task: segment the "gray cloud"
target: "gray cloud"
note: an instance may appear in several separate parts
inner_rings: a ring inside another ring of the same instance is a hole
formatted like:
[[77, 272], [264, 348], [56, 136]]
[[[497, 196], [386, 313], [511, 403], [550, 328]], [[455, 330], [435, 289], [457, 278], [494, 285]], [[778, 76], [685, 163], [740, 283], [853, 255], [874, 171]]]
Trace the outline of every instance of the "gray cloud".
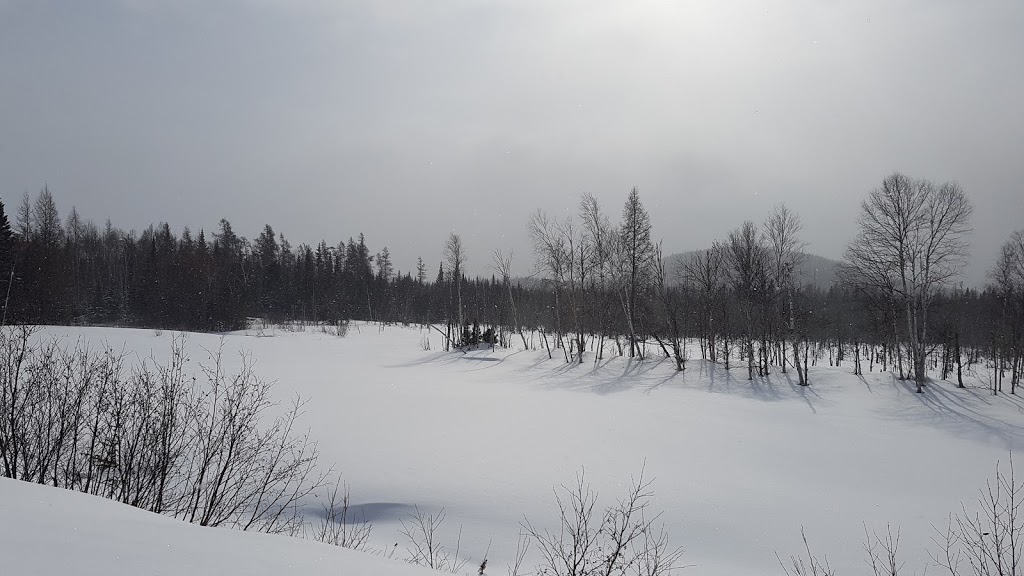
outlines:
[[523, 268], [530, 255], [523, 224], [535, 208], [572, 213], [581, 193], [592, 192], [616, 218], [628, 189], [637, 184], [668, 252], [706, 246], [746, 219], [760, 220], [773, 203], [786, 202], [801, 214], [812, 251], [837, 258], [850, 238], [859, 200], [893, 169], [939, 181], [957, 179], [976, 203], [974, 254], [967, 277], [978, 284], [1000, 245], [1024, 215], [1024, 111], [1024, 5], [1019, 2], [889, 1], [690, 2], [365, 0], [288, 2], [281, 0], [39, 2], [0, 0], [0, 194], [8, 205], [48, 181], [63, 211], [76, 204], [84, 216], [138, 228], [160, 220], [207, 229], [226, 216], [240, 233], [253, 237], [266, 221], [296, 242], [336, 241], [363, 231], [374, 250], [387, 243], [400, 268], [409, 269], [418, 255], [436, 267], [447, 231], [455, 229], [469, 240], [471, 271], [487, 274], [491, 249], [514, 249]]

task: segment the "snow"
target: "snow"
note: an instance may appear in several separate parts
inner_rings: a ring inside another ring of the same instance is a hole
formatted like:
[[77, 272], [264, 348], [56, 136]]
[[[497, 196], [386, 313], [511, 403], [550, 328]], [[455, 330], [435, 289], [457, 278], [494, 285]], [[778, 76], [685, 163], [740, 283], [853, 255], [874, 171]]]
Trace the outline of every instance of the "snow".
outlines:
[[306, 575], [424, 576], [436, 573], [415, 566], [337, 547], [288, 537], [197, 526], [82, 493], [0, 478], [0, 555], [3, 573], [20, 576], [73, 574], [80, 576], [196, 576], [249, 575], [253, 576]]
[[[675, 373], [671, 361], [631, 361], [622, 357], [572, 366], [541, 351], [504, 350], [444, 353], [436, 331], [354, 324], [345, 339], [311, 330], [232, 333], [223, 337], [225, 350], [250, 350], [260, 375], [277, 381], [275, 392], [283, 401], [296, 392], [309, 400], [303, 422], [320, 442], [324, 465], [335, 462], [350, 485], [356, 509], [374, 523], [372, 542], [378, 549], [398, 545], [398, 556], [405, 554], [399, 524], [414, 507], [448, 514], [441, 538], [453, 548], [461, 530], [461, 551], [470, 572], [489, 548], [489, 574], [505, 574], [524, 518], [541, 527], [556, 528], [553, 486], [572, 483], [582, 468], [604, 503], [624, 494], [631, 477], [645, 468], [673, 543], [684, 547], [687, 573], [712, 575], [780, 573], [776, 557], [801, 551], [800, 528], [805, 527], [811, 546], [843, 574], [862, 571], [864, 528], [882, 531], [888, 523], [901, 528], [900, 548], [909, 569], [923, 569], [934, 526], [945, 525], [946, 515], [971, 502], [999, 461], [1024, 443], [1024, 404], [1018, 397], [988, 395], [984, 376], [967, 378], [970, 389], [958, 390], [949, 382], [932, 384], [921, 396], [886, 372], [852, 376], [852, 366], [811, 368], [811, 388], [796, 386], [794, 373], [747, 382], [745, 366], [730, 370], [692, 359], [684, 373]], [[25, 573], [58, 574], [85, 558], [107, 566], [158, 558], [121, 573], [139, 573], [139, 566], [157, 566], [166, 573], [289, 573], [310, 573], [351, 561], [344, 573], [400, 575], [403, 568], [374, 557], [287, 538], [197, 528], [83, 496], [8, 482], [0, 484], [4, 519], [0, 553], [39, 557], [44, 564], [24, 563]], [[171, 333], [141, 329], [47, 328], [42, 336], [109, 344], [160, 360], [169, 356]], [[220, 335], [188, 334], [192, 363], [200, 363], [220, 343]], [[6, 520], [11, 505], [18, 521]], [[425, 337], [434, 350], [421, 349]]]

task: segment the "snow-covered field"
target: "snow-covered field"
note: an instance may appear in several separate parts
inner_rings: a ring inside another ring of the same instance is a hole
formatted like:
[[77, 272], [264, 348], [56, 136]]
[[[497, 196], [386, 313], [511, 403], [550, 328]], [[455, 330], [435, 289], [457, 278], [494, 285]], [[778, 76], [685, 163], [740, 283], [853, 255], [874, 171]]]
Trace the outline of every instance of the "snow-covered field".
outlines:
[[[947, 382], [930, 386], [922, 396], [888, 374], [851, 375], [853, 366], [812, 368], [812, 387], [801, 388], [786, 374], [748, 383], [744, 367], [730, 371], [693, 359], [684, 373], [675, 373], [671, 363], [613, 358], [600, 364], [570, 365], [541, 351], [440, 352], [439, 335], [420, 329], [355, 325], [345, 339], [313, 331], [240, 333], [224, 336], [224, 349], [251, 351], [260, 376], [277, 380], [275, 392], [283, 401], [296, 392], [310, 400], [303, 422], [319, 441], [325, 466], [335, 462], [350, 485], [356, 510], [372, 521], [375, 548], [398, 546], [397, 557], [405, 554], [399, 523], [414, 508], [447, 511], [442, 538], [454, 547], [461, 526], [461, 549], [472, 572], [489, 546], [489, 574], [505, 574], [524, 517], [537, 526], [556, 528], [553, 486], [572, 482], [582, 468], [604, 502], [620, 497], [642, 467], [654, 479], [655, 501], [674, 543], [685, 548], [686, 573], [712, 575], [781, 573], [776, 556], [800, 551], [800, 528], [841, 574], [863, 571], [863, 528], [884, 530], [887, 523], [901, 527], [900, 545], [909, 569], [923, 569], [934, 530], [964, 501], [970, 503], [1000, 460], [1024, 444], [1024, 402], [1016, 397], [987, 395], [982, 379], [968, 379], [979, 388], [959, 390]], [[102, 574], [296, 573], [401, 574], [405, 566], [313, 543], [190, 526], [81, 495], [5, 481], [0, 483], [0, 556], [15, 558], [16, 573], [58, 574], [92, 565]], [[171, 332], [96, 328], [47, 328], [43, 336], [82, 339], [164, 359], [170, 351]], [[219, 335], [188, 334], [192, 363], [200, 363], [220, 343]], [[426, 337], [434, 350], [421, 349]]]
[[296, 575], [428, 576], [434, 572], [393, 560], [387, 560], [325, 544], [279, 536], [196, 526], [82, 493], [0, 478], [0, 573], [13, 576], [46, 575], [107, 576], [153, 576]]

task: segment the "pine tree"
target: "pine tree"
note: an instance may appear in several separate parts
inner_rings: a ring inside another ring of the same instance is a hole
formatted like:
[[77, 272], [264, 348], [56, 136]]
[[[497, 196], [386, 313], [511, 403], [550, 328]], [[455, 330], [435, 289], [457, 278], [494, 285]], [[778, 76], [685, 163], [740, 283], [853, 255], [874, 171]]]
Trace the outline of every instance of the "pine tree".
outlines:
[[623, 264], [624, 299], [630, 343], [630, 358], [641, 352], [637, 343], [636, 328], [638, 316], [638, 298], [649, 282], [653, 268], [654, 248], [651, 238], [651, 225], [649, 216], [639, 198], [638, 190], [635, 186], [630, 193], [623, 210], [623, 219], [620, 232]]
[[33, 226], [39, 238], [44, 245], [56, 245], [61, 239], [63, 232], [57, 207], [52, 195], [47, 186], [44, 186], [37, 197], [32, 213]]
[[18, 234], [24, 243], [28, 241], [33, 237], [33, 224], [31, 199], [27, 190], [23, 196], [21, 204], [19, 205], [17, 218]]
[[245, 315], [243, 294], [245, 285], [242, 273], [242, 256], [241, 252], [242, 242], [234, 233], [230, 224], [225, 218], [220, 223], [220, 230], [215, 236], [213, 247], [213, 291], [210, 301], [210, 315], [214, 330], [223, 331], [244, 328]]
[[426, 282], [426, 276], [427, 272], [426, 267], [421, 257], [417, 257], [417, 272], [416, 279], [418, 283], [422, 285]]
[[5, 212], [5, 207], [1, 199], [0, 201], [0, 270], [7, 270], [10, 265], [13, 248], [14, 236], [7, 216]]
[[14, 275], [13, 260], [13, 251], [14, 237], [2, 200], [0, 200], [0, 288], [4, 303], [3, 317], [0, 325], [6, 325], [8, 304], [9, 296]]

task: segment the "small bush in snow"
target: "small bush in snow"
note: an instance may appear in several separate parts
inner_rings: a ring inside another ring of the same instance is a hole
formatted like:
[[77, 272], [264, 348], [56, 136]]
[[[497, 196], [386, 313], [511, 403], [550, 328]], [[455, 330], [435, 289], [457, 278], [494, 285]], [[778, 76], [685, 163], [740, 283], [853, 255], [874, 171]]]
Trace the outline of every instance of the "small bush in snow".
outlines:
[[401, 520], [401, 533], [409, 543], [407, 550], [409, 555], [407, 562], [430, 568], [434, 570], [456, 573], [460, 573], [468, 561], [459, 558], [459, 554], [461, 542], [461, 527], [454, 552], [442, 544], [439, 538], [439, 531], [447, 515], [442, 507], [437, 513], [429, 513], [422, 510], [417, 506], [414, 513], [409, 515], [408, 520]]
[[562, 486], [561, 494], [556, 491], [556, 503], [559, 513], [559, 530], [555, 532], [535, 528], [527, 519], [523, 526], [530, 540], [540, 552], [542, 562], [535, 571], [540, 576], [667, 576], [677, 570], [683, 551], [670, 545], [663, 525], [657, 522], [661, 514], [650, 514], [651, 481], [645, 480], [642, 470], [638, 478], [634, 479], [626, 496], [599, 513], [596, 509], [597, 495], [586, 481], [583, 472], [579, 473], [575, 486]]
[[324, 476], [317, 470], [318, 445], [296, 428], [303, 404], [298, 398], [274, 418], [268, 414], [277, 407], [271, 396], [271, 384], [254, 374], [252, 360], [244, 354], [237, 372], [226, 371], [221, 350], [212, 351], [209, 361], [192, 376], [182, 336], [173, 337], [170, 361], [161, 364], [149, 359], [130, 369], [124, 367], [124, 354], [113, 349], [92, 350], [80, 344], [69, 348], [58, 341], [36, 342], [31, 328], [17, 327], [0, 330], [0, 474], [4, 476], [88, 493], [207, 526], [234, 526], [242, 529], [294, 534], [302, 527], [301, 503], [323, 484]]
[[322, 504], [322, 515], [319, 523], [314, 526], [312, 535], [314, 540], [350, 549], [364, 551], [369, 550], [369, 540], [372, 530], [372, 524], [364, 518], [356, 518], [352, 517], [350, 494], [348, 484], [342, 482], [339, 478]]
[[[937, 535], [932, 539], [938, 549], [929, 551], [932, 561], [951, 576], [1024, 576], [1024, 483], [1016, 480], [1011, 456], [1008, 472], [1004, 472], [997, 463], [995, 475], [981, 491], [974, 510], [969, 510], [967, 505], [961, 505], [961, 511], [950, 515], [945, 530], [936, 529]], [[889, 527], [883, 535], [865, 528], [864, 550], [867, 556], [866, 561], [874, 576], [897, 576], [904, 573], [905, 563], [898, 559], [900, 532]], [[801, 529], [805, 552], [798, 556], [791, 556], [788, 563], [779, 559], [786, 576], [831, 576], [835, 574], [824, 555], [820, 558], [813, 553], [805, 535]]]

